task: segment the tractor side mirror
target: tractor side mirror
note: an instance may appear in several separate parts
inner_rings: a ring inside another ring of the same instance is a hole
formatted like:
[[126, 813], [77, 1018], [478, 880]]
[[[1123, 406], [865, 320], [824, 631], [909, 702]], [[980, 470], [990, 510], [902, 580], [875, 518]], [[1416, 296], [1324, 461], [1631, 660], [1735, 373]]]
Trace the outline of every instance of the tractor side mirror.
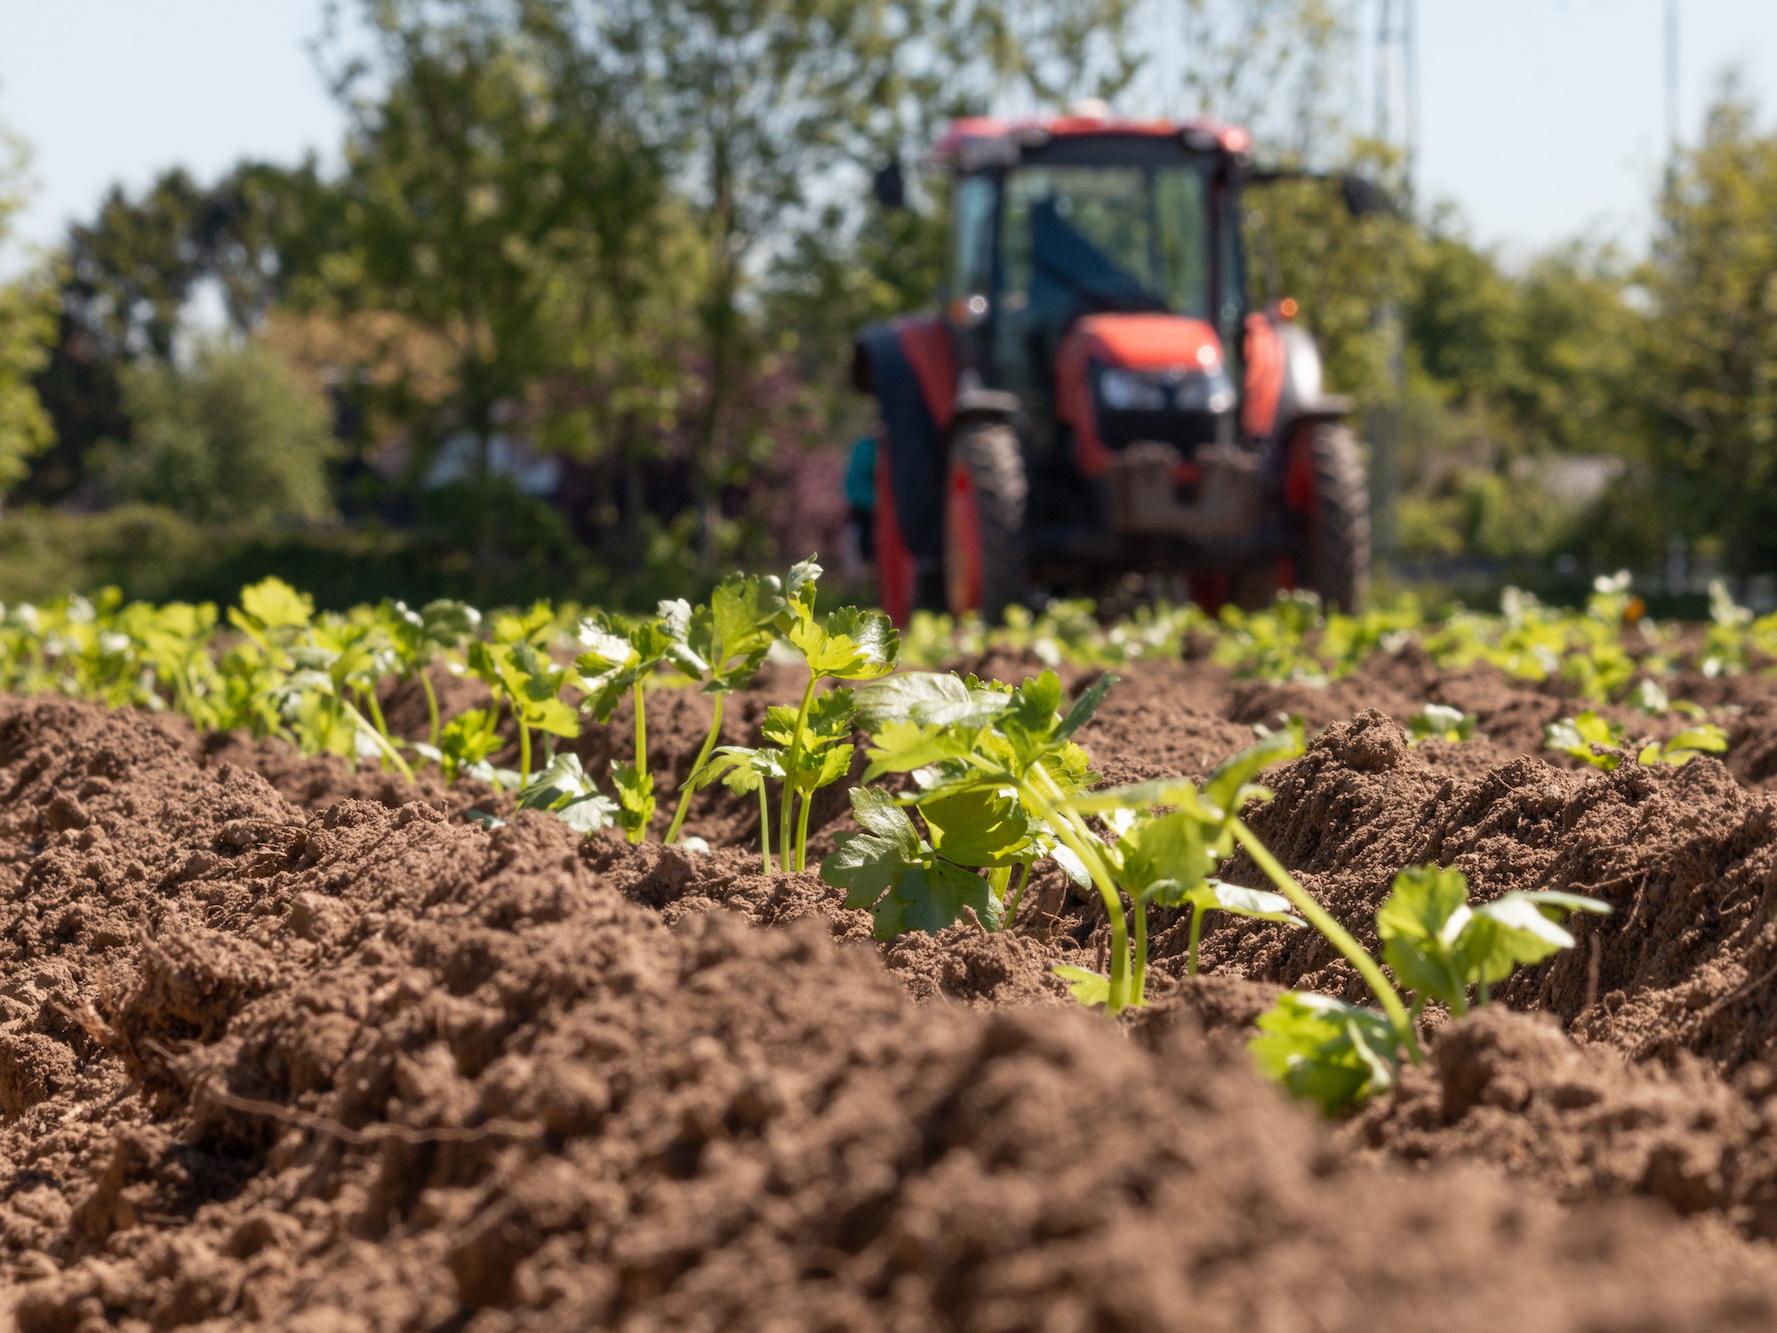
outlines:
[[1384, 187], [1369, 178], [1353, 173], [1342, 173], [1338, 178], [1341, 194], [1348, 212], [1354, 218], [1383, 215], [1397, 217], [1402, 215], [1397, 203]]
[[893, 157], [874, 172], [872, 179], [872, 193], [877, 203], [885, 209], [897, 210], [907, 206], [906, 181], [899, 157]]

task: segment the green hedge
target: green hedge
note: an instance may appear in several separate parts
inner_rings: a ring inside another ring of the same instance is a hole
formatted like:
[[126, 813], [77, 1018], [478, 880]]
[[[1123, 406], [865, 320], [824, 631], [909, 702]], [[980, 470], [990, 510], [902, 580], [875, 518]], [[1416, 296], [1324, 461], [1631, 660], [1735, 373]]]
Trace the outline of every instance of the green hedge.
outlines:
[[551, 551], [500, 552], [481, 560], [463, 547], [389, 529], [208, 524], [191, 521], [156, 506], [129, 505], [93, 514], [23, 507], [0, 515], [0, 602], [37, 601], [114, 584], [130, 599], [230, 602], [243, 585], [273, 574], [312, 594], [320, 607], [338, 609], [392, 595], [416, 602], [436, 597], [468, 597], [485, 604], [514, 603], [542, 596], [626, 603], [641, 591], [630, 579], [615, 578], [570, 544]]

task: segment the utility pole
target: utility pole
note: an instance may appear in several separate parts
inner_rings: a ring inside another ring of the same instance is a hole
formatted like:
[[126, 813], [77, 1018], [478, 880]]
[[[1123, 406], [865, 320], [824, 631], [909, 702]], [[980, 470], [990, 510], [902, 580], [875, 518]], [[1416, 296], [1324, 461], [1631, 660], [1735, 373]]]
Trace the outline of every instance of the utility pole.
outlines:
[[1665, 111], [1669, 170], [1677, 155], [1679, 139], [1679, 98], [1680, 82], [1679, 63], [1680, 41], [1679, 17], [1677, 0], [1665, 0]]
[[[1374, 138], [1401, 150], [1403, 203], [1411, 211], [1417, 155], [1417, 80], [1415, 0], [1378, 0], [1374, 55]], [[1371, 445], [1372, 542], [1377, 565], [1385, 569], [1392, 563], [1395, 551], [1398, 466], [1404, 414], [1405, 374], [1405, 343], [1402, 313], [1393, 301], [1378, 314], [1388, 346], [1390, 384], [1386, 402], [1376, 410], [1368, 426]]]

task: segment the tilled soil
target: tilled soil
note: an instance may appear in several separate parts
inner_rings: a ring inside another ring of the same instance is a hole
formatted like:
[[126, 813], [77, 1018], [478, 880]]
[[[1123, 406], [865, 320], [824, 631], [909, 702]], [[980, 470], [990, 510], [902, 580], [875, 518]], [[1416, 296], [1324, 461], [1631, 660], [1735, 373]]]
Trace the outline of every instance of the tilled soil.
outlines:
[[[1055, 873], [1037, 877], [1012, 930], [989, 936], [968, 924], [883, 945], [818, 877], [759, 874], [755, 808], [720, 791], [699, 795], [687, 827], [713, 845], [707, 854], [591, 839], [529, 813], [492, 832], [459, 817], [497, 799], [190, 730], [178, 721], [54, 700], [0, 700], [0, 1301], [21, 1330], [267, 1327], [296, 1329], [739, 1328], [1362, 1330], [1765, 1330], [1777, 1319], [1777, 841], [1766, 783], [1777, 776], [1777, 715], [1765, 680], [1694, 681], [1689, 697], [1732, 712], [1728, 760], [1599, 774], [1537, 756], [1541, 727], [1575, 703], [1484, 669], [1444, 674], [1407, 652], [1326, 688], [1245, 683], [1199, 661], [1131, 668], [1082, 738], [1108, 780], [1206, 772], [1282, 711], [1321, 731], [1251, 820], [1305, 884], [1364, 940], [1394, 871], [1422, 860], [1459, 866], [1481, 899], [1515, 888], [1563, 888], [1607, 898], [1614, 915], [1575, 921], [1580, 947], [1516, 977], [1475, 1017], [1439, 1027], [1398, 1093], [1329, 1128], [1256, 1078], [1241, 1047], [1248, 1023], [1282, 984], [1361, 997], [1354, 976], [1315, 935], [1211, 917], [1199, 978], [1184, 977], [1185, 922], [1156, 919], [1154, 1003], [1120, 1024], [1076, 1010], [1048, 974], [1055, 961], [1095, 961], [1103, 922]], [[702, 696], [664, 690], [649, 697], [649, 736], [666, 818], [709, 716]], [[1477, 713], [1482, 740], [1409, 747], [1397, 723], [1430, 699]], [[725, 736], [742, 741], [796, 682], [774, 678], [731, 704]], [[594, 773], [627, 749], [628, 714], [576, 746]], [[837, 791], [816, 810], [815, 854], [845, 825]], [[424, 727], [415, 699], [388, 700], [397, 728]]]

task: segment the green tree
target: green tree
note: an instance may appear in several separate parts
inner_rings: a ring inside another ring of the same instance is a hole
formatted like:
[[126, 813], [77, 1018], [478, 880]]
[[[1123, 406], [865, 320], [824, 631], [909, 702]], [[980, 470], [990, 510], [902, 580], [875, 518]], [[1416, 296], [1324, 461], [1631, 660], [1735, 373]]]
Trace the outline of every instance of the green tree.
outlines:
[[198, 347], [189, 367], [144, 360], [124, 372], [125, 405], [133, 427], [128, 442], [108, 442], [95, 452], [94, 469], [101, 491], [109, 500], [157, 503], [195, 520], [255, 522], [325, 518], [332, 510], [326, 467], [333, 451], [330, 413], [323, 398], [304, 385], [279, 357], [260, 342], [215, 341]]
[[[0, 282], [0, 495], [4, 495], [25, 475], [29, 459], [49, 447], [54, 439], [51, 425], [32, 380], [46, 362], [55, 327], [53, 285], [43, 271]], [[15, 217], [25, 202], [24, 178], [26, 159], [24, 147], [0, 125], [0, 257], [6, 257]]]
[[[324, 263], [330, 297], [341, 310], [386, 310], [441, 338], [453, 363], [443, 398], [417, 401], [409, 384], [396, 387], [414, 415], [409, 439], [421, 446], [461, 431], [474, 439], [483, 483], [490, 473], [492, 444], [508, 414], [525, 405], [545, 411], [556, 401], [541, 389], [573, 367], [573, 345], [561, 337], [560, 311], [583, 284], [619, 298], [650, 282], [654, 263], [672, 258], [650, 233], [666, 193], [665, 171], [636, 131], [628, 98], [644, 93], [646, 80], [627, 85], [557, 58], [555, 17], [546, 5], [488, 0], [366, 0], [361, 9], [369, 48], [357, 51], [337, 32], [323, 42], [335, 90], [350, 114], [342, 226], [347, 248]], [[495, 535], [484, 522], [476, 540], [485, 551]], [[428, 459], [424, 447], [414, 450], [416, 467]]]
[[1777, 298], [1777, 135], [1760, 128], [1756, 108], [1735, 84], [1728, 83], [1710, 108], [1701, 142], [1681, 156], [1661, 200], [1659, 239], [1644, 275], [1652, 329], [1644, 369], [1653, 424], [1647, 443], [1663, 502], [1649, 520], [1686, 537], [1718, 536], [1730, 561], [1739, 569], [1769, 569], [1777, 558]]

